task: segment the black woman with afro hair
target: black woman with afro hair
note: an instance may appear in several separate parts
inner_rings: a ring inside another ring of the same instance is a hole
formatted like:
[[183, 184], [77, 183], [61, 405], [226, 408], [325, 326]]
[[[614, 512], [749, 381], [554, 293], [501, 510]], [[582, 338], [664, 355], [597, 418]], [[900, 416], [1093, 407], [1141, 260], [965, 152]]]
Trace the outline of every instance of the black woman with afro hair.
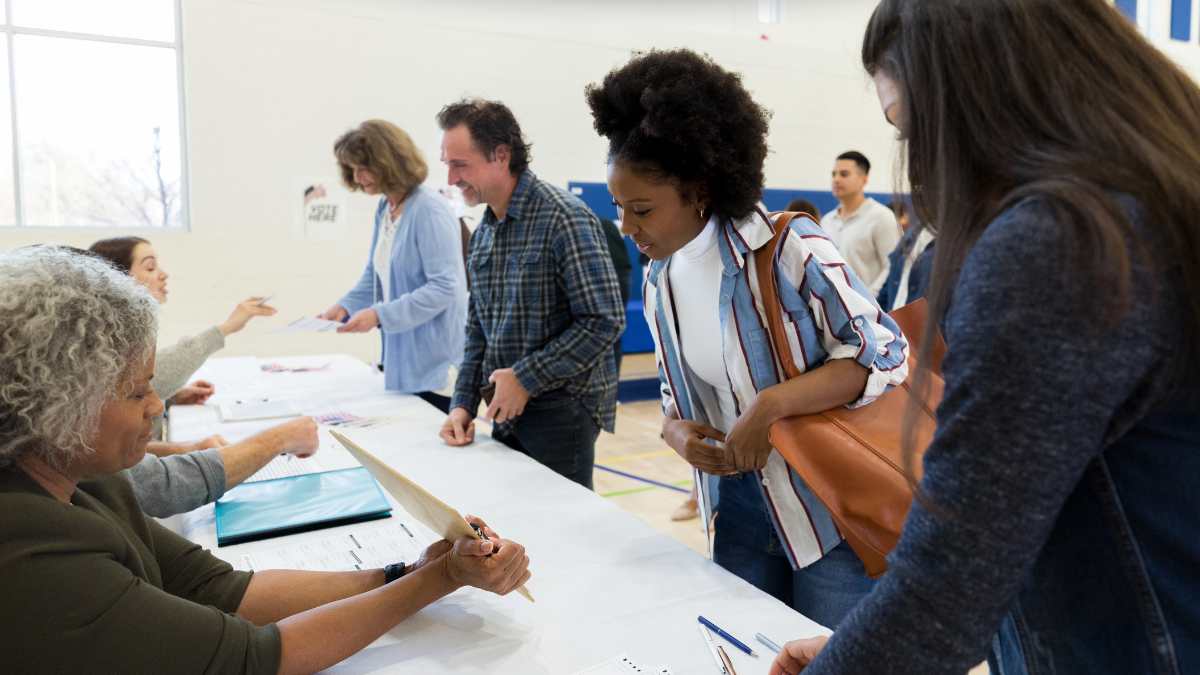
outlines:
[[829, 514], [768, 442], [768, 426], [781, 417], [867, 403], [905, 378], [907, 343], [814, 220], [793, 218], [775, 257], [780, 299], [799, 376], [783, 383], [764, 323], [767, 311], [755, 280], [753, 251], [771, 244], [774, 222], [756, 206], [763, 188], [769, 114], [751, 98], [739, 77], [693, 51], [644, 52], [586, 89], [597, 132], [608, 139], [608, 187], [622, 215], [622, 229], [651, 260], [644, 296], [646, 319], [655, 338], [664, 409], [663, 435], [669, 445], [696, 469], [705, 524], [718, 512], [712, 551], [715, 562], [831, 629], [873, 588], [862, 564], [842, 539]]

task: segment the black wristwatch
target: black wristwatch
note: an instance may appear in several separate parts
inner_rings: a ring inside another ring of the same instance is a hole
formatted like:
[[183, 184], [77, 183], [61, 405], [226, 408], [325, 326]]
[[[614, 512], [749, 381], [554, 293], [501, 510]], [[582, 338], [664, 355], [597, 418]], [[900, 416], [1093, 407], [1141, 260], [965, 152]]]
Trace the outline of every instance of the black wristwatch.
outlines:
[[398, 563], [390, 564], [384, 567], [385, 579], [385, 585], [400, 578], [407, 572], [407, 565], [403, 562]]

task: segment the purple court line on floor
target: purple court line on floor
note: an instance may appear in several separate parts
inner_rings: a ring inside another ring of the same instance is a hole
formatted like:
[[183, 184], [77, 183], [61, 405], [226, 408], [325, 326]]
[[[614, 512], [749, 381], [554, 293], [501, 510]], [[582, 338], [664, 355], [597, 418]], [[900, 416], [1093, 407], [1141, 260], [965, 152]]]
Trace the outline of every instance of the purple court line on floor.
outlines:
[[666, 483], [643, 477], [599, 464], [594, 464], [595, 468], [604, 470], [618, 475], [666, 489], [683, 493], [690, 494], [690, 490]]

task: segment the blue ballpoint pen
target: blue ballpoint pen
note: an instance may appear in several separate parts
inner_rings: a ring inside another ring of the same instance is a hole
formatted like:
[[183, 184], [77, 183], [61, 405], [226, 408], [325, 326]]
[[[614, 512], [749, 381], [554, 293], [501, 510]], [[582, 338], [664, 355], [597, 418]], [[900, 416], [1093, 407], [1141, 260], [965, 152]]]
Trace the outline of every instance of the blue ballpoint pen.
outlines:
[[699, 615], [697, 620], [702, 624], [722, 637], [743, 652], [753, 657], [757, 657], [757, 654], [748, 646], [701, 615]]

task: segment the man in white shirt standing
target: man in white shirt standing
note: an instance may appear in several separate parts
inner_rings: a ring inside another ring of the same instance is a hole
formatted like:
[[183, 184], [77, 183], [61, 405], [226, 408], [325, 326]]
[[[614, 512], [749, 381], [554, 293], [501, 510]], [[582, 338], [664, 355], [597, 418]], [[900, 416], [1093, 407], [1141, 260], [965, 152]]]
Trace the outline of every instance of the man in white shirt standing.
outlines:
[[887, 277], [889, 267], [888, 256], [900, 239], [901, 230], [891, 209], [864, 194], [870, 171], [870, 161], [858, 151], [847, 151], [837, 157], [832, 173], [832, 192], [839, 202], [838, 208], [827, 213], [821, 220], [821, 224], [858, 277], [865, 283], [873, 294], [879, 291]]

